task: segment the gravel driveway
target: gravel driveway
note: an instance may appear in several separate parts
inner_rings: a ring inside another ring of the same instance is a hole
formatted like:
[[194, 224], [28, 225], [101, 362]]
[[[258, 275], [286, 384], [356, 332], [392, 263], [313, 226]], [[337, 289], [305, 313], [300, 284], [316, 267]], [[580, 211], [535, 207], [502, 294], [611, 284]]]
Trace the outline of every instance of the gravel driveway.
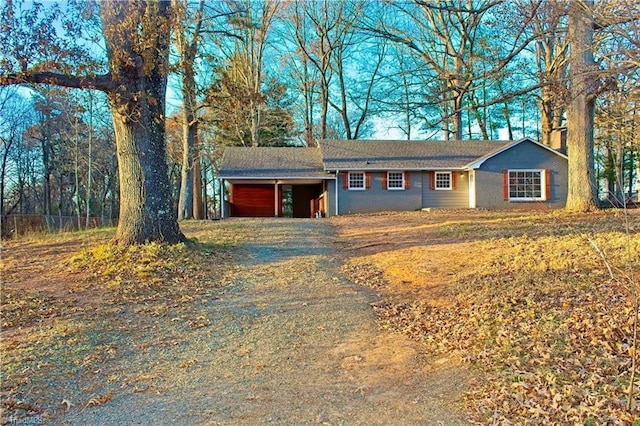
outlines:
[[228, 273], [228, 284], [218, 289], [201, 309], [209, 326], [188, 330], [173, 328], [169, 321], [156, 323], [156, 332], [166, 333], [167, 346], [153, 351], [132, 351], [120, 368], [139, 369], [149, 377], [149, 385], [139, 392], [125, 393], [104, 404], [68, 413], [63, 419], [69, 424], [124, 425], [215, 425], [219, 424], [276, 425], [328, 424], [333, 425], [392, 425], [465, 424], [457, 401], [464, 386], [455, 369], [442, 366], [436, 367], [421, 355], [420, 344], [379, 329], [370, 304], [376, 297], [370, 290], [351, 283], [340, 274], [341, 257], [330, 220], [296, 220], [258, 219], [223, 222], [210, 226], [236, 226], [255, 239], [240, 242], [244, 253], [237, 268]]

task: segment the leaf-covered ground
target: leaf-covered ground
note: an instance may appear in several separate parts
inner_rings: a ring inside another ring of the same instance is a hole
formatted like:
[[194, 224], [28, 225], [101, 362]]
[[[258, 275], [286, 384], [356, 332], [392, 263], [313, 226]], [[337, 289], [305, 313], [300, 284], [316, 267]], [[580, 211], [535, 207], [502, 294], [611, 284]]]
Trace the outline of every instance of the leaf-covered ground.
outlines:
[[628, 213], [609, 211], [586, 215], [567, 215], [559, 212], [534, 214], [477, 212], [471, 213], [445, 212], [363, 217], [359, 223], [340, 223], [341, 235], [352, 255], [344, 270], [353, 280], [375, 288], [382, 296], [374, 308], [383, 327], [405, 334], [423, 343], [428, 354], [454, 356], [483, 373], [465, 395], [470, 422], [480, 424], [628, 424], [638, 423], [640, 380], [636, 374], [634, 399], [628, 411], [627, 404], [632, 369], [634, 309], [640, 274], [640, 216], [636, 210]]
[[[457, 412], [438, 411], [438, 407], [458, 406], [458, 391], [467, 389], [463, 400], [470, 423], [484, 424], [635, 424], [638, 417], [638, 395], [626, 410], [632, 367], [634, 306], [640, 272], [640, 211], [624, 213], [612, 210], [585, 215], [545, 212], [435, 211], [340, 217], [319, 221], [236, 221], [184, 224], [192, 243], [170, 246], [155, 243], [127, 250], [109, 245], [112, 229], [2, 242], [0, 322], [2, 326], [2, 421], [72, 423], [107, 415], [114, 422], [141, 404], [169, 404], [196, 423], [204, 417], [248, 422], [248, 407], [258, 407], [275, 422], [350, 424], [348, 419], [360, 418], [362, 424], [379, 424], [385, 418], [437, 421], [461, 419]], [[378, 296], [373, 305], [380, 327], [418, 342], [413, 347], [399, 337], [379, 337], [375, 333], [346, 338], [339, 331], [368, 321], [370, 293], [351, 286], [332, 268], [337, 259], [343, 263], [342, 273], [353, 283], [371, 288]], [[323, 411], [311, 401], [334, 398], [332, 411]], [[176, 411], [153, 417], [168, 425]], [[181, 387], [197, 394], [198, 401], [180, 393]], [[302, 364], [307, 369], [297, 380], [292, 377]], [[636, 374], [635, 395], [640, 393], [640, 376]], [[424, 353], [429, 364], [417, 355], [416, 347]], [[282, 392], [285, 381], [292, 395]], [[206, 393], [215, 384], [218, 394]]]
[[426, 420], [432, 424], [453, 425], [465, 424], [461, 395], [468, 382], [466, 367], [430, 364], [418, 343], [400, 334], [379, 329], [371, 304], [374, 300], [370, 291], [343, 278], [331, 220], [250, 219], [184, 223], [180, 224], [192, 243], [172, 246], [153, 244], [124, 249], [107, 244], [114, 230], [2, 242], [2, 354], [1, 423], [38, 424], [106, 425], [243, 424], [249, 425], [316, 424], [420, 424]]
[[155, 244], [126, 248], [112, 246], [113, 229], [56, 235], [36, 236], [16, 241], [3, 241], [0, 273], [2, 277], [0, 320], [3, 335], [0, 344], [2, 381], [0, 405], [1, 424], [38, 424], [43, 421], [59, 419], [61, 414], [72, 410], [82, 410], [107, 403], [116, 394], [124, 392], [141, 392], [148, 389], [151, 378], [143, 368], [124, 369], [111, 361], [129, 358], [140, 352], [161, 351], [179, 341], [176, 337], [190, 330], [208, 326], [210, 321], [203, 314], [204, 306], [214, 297], [216, 289], [225, 285], [225, 272], [233, 268], [225, 235], [220, 236], [218, 245], [202, 245], [195, 242], [177, 245]]

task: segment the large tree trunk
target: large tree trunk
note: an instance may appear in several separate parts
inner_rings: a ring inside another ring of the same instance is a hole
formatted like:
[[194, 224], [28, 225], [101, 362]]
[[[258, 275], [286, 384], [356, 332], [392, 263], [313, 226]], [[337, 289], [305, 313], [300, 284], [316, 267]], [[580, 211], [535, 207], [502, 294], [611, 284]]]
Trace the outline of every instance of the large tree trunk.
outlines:
[[[170, 22], [168, 2], [152, 2], [140, 4], [125, 2], [105, 2], [101, 7], [104, 34], [110, 59], [110, 73], [116, 84], [107, 93], [112, 112], [115, 132], [120, 184], [120, 211], [116, 239], [118, 243], [127, 245], [152, 241], [165, 241], [171, 243], [186, 240], [178, 227], [176, 212], [173, 205], [166, 156], [165, 125], [165, 108], [168, 66]], [[139, 27], [136, 22], [151, 22], [152, 25]], [[130, 19], [139, 13], [138, 19]]]
[[593, 0], [586, 0], [582, 2], [571, 2], [568, 26], [568, 37], [570, 45], [570, 55], [569, 59], [570, 69], [569, 75], [570, 83], [569, 101], [567, 109], [568, 188], [566, 209], [570, 211], [589, 211], [597, 208], [597, 190], [594, 166], [594, 146], [593, 137], [595, 97], [594, 90], [595, 80], [594, 76], [595, 66], [592, 49], [593, 45], [593, 20], [589, 18], [589, 11], [585, 11], [581, 5], [585, 4], [591, 9], [593, 5]]
[[118, 108], [112, 104], [118, 159], [120, 187], [120, 205], [119, 220], [116, 237], [118, 243], [127, 245], [152, 241], [164, 241], [172, 243], [183, 241], [184, 237], [178, 227], [172, 201], [165, 155], [164, 120], [159, 126], [149, 113], [146, 120], [132, 121], [128, 115], [121, 114]]

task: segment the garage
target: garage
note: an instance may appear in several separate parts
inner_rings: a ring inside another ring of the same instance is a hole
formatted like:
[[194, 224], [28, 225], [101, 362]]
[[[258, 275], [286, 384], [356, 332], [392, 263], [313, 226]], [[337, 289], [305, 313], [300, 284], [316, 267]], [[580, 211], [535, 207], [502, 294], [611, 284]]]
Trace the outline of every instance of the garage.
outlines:
[[221, 217], [285, 217], [300, 218], [323, 217], [327, 211], [327, 193], [330, 186], [335, 186], [335, 175], [325, 172], [318, 148], [268, 147], [230, 147], [225, 149], [219, 176], [221, 190], [225, 195]]

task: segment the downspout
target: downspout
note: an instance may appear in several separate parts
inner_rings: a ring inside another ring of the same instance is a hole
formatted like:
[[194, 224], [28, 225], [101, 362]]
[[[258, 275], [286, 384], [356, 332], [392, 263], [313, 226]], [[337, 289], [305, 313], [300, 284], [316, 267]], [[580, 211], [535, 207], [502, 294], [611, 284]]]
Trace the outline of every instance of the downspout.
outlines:
[[335, 215], [337, 216], [339, 215], [339, 211], [338, 200], [339, 200], [338, 193], [339, 184], [338, 186], [339, 172], [339, 171], [337, 168], [336, 172], [335, 187]]

